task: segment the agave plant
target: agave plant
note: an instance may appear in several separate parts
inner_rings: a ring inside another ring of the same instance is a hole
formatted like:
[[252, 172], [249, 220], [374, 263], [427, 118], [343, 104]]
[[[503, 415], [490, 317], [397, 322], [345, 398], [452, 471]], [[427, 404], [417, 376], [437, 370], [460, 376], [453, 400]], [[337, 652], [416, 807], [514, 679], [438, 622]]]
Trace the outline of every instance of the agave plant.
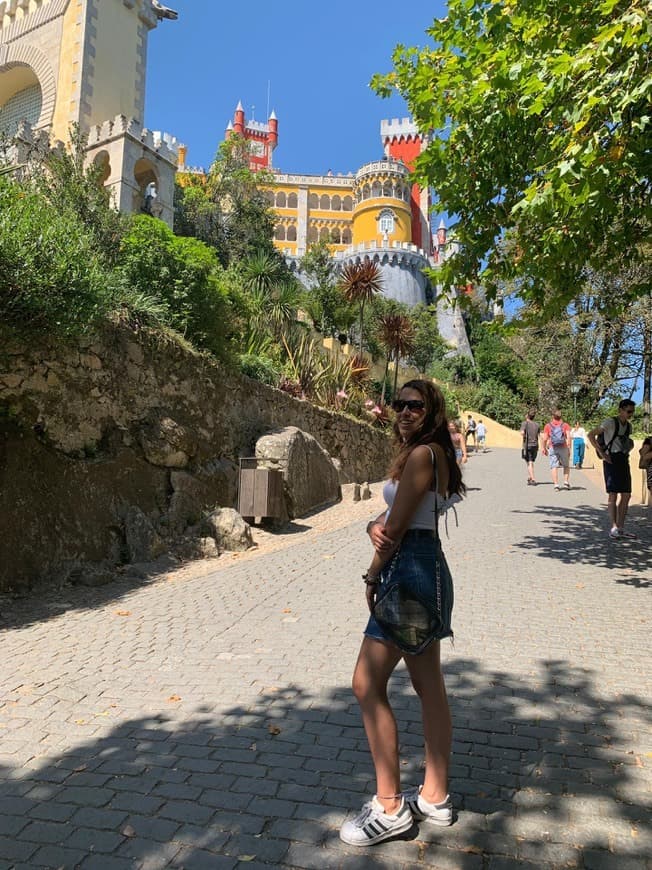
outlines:
[[370, 260], [366, 259], [358, 263], [350, 263], [345, 265], [340, 276], [339, 286], [348, 302], [358, 305], [360, 321], [359, 328], [359, 354], [362, 355], [363, 332], [363, 317], [365, 304], [373, 298], [375, 294], [381, 292], [383, 286], [382, 275], [378, 265]]

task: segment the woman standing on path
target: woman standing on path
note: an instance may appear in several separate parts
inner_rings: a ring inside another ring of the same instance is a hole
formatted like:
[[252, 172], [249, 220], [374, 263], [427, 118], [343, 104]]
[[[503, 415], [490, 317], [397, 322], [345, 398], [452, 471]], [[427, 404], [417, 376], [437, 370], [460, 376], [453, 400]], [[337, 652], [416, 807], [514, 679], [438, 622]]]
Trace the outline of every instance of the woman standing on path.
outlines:
[[[345, 822], [340, 831], [341, 840], [351, 845], [368, 846], [410, 829], [415, 818], [446, 826], [452, 824], [452, 806], [448, 792], [448, 768], [451, 743], [451, 719], [440, 664], [440, 640], [432, 640], [419, 655], [405, 654], [390, 640], [373, 615], [373, 606], [390, 578], [406, 578], [422, 592], [438, 615], [449, 614], [452, 607], [452, 585], [441, 584], [441, 599], [437, 602], [435, 573], [441, 545], [436, 535], [436, 510], [441, 510], [447, 497], [462, 494], [464, 489], [446, 418], [444, 395], [430, 382], [415, 380], [407, 382], [392, 405], [397, 415], [393, 430], [399, 449], [383, 492], [389, 510], [370, 523], [367, 529], [375, 550], [369, 570], [363, 575], [370, 615], [353, 677], [353, 690], [359, 704], [376, 774], [376, 795], [355, 819]], [[387, 696], [388, 680], [403, 657], [421, 704], [425, 746], [425, 778], [421, 787], [402, 794], [400, 783], [397, 724]], [[449, 616], [439, 637], [451, 635]]]

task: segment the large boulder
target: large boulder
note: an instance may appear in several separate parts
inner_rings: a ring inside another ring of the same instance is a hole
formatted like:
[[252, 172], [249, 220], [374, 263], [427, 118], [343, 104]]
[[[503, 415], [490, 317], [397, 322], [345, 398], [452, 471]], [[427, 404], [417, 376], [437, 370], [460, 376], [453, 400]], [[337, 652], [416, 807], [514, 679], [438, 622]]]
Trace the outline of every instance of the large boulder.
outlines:
[[328, 454], [315, 438], [295, 427], [290, 426], [265, 435], [258, 440], [255, 451], [260, 467], [276, 468], [282, 470], [287, 513], [290, 518], [302, 517], [312, 511], [339, 501], [341, 496], [338, 470]]
[[235, 503], [237, 472], [235, 464], [228, 460], [211, 460], [193, 472], [173, 470], [170, 474], [170, 481], [172, 492], [168, 510], [160, 526], [165, 534], [176, 536], [183, 534], [187, 527], [198, 523], [205, 512], [213, 509], [217, 506], [231, 506]]
[[236, 510], [231, 508], [218, 508], [203, 520], [201, 526], [202, 532], [214, 538], [220, 551], [242, 551], [248, 549], [254, 545], [250, 527]]
[[190, 458], [195, 452], [195, 444], [192, 434], [184, 427], [167, 414], [159, 409], [152, 409], [141, 425], [138, 438], [146, 460], [153, 465], [169, 468], [184, 468], [189, 464]]

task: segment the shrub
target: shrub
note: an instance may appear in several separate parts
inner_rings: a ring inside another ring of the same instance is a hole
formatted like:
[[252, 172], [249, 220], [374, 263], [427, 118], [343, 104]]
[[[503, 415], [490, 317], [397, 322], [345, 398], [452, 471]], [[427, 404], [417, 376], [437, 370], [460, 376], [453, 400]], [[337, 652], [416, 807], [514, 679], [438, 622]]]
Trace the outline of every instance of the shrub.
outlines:
[[229, 297], [215, 251], [197, 239], [176, 236], [163, 221], [141, 214], [132, 219], [130, 228], [122, 240], [119, 261], [119, 270], [125, 283], [135, 291], [152, 296], [161, 304], [165, 321], [198, 347], [207, 350], [222, 358], [229, 355]]
[[251, 378], [272, 386], [276, 386], [279, 380], [280, 374], [273, 361], [268, 357], [262, 355], [248, 354], [242, 354], [240, 357], [240, 366], [242, 373]]
[[37, 331], [65, 336], [83, 333], [115, 306], [118, 289], [98, 250], [94, 239], [70, 209], [57, 209], [30, 187], [22, 186], [6, 177], [0, 177], [0, 320], [18, 331]]

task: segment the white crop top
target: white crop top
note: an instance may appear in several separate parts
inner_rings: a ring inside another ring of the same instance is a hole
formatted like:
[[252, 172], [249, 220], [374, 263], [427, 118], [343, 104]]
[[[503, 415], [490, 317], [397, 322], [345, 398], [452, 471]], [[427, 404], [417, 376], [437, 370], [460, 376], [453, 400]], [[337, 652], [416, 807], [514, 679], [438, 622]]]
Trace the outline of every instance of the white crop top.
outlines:
[[[428, 491], [420, 503], [411, 521], [409, 528], [416, 529], [424, 529], [435, 530], [435, 505], [444, 500], [437, 494], [433, 491]], [[394, 480], [388, 480], [383, 487], [383, 497], [388, 507], [385, 517], [385, 522], [387, 522], [395, 499], [398, 486], [398, 481]]]

